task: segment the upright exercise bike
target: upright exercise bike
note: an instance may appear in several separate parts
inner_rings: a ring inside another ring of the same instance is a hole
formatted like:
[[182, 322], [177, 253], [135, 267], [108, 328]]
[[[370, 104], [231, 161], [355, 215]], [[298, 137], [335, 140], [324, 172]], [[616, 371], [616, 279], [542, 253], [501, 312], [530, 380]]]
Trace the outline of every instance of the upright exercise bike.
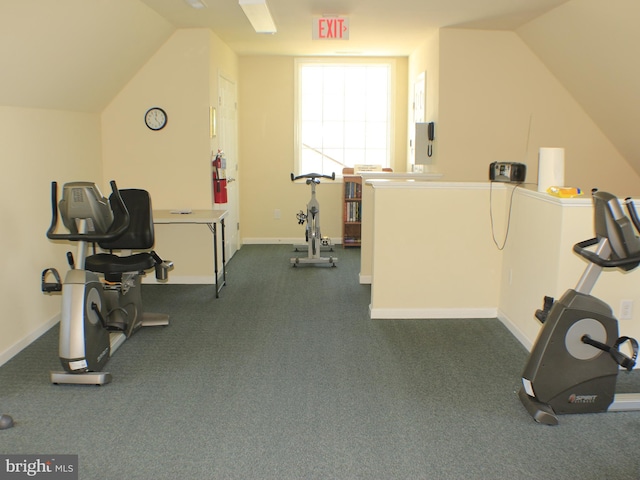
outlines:
[[[108, 360], [121, 345], [142, 326], [168, 325], [169, 315], [144, 313], [142, 308], [140, 278], [146, 270], [155, 269], [157, 278], [164, 280], [173, 263], [161, 259], [155, 252], [148, 250], [154, 245], [154, 235], [151, 200], [147, 191], [135, 189], [119, 190], [113, 180], [111, 184], [112, 193], [109, 199], [104, 198], [95, 184], [88, 182], [65, 183], [61, 202], [57, 203], [57, 184], [53, 181], [51, 190], [52, 221], [46, 236], [51, 239], [77, 242], [77, 257], [67, 254], [71, 268], [67, 273], [63, 283], [45, 283], [43, 274], [43, 290], [47, 292], [62, 291], [62, 305], [59, 344], [59, 355], [64, 371], [51, 372], [50, 379], [53, 384], [105, 384], [111, 381], [111, 374], [102, 371]], [[87, 256], [88, 242], [97, 242], [106, 253], [97, 253]], [[56, 233], [58, 222], [58, 209], [68, 233]], [[145, 250], [138, 253], [120, 256], [113, 254], [113, 250]], [[46, 269], [54, 272], [56, 279], [61, 278], [54, 269]]]
[[300, 211], [296, 216], [300, 225], [307, 223], [305, 233], [306, 246], [294, 246], [297, 252], [299, 248], [306, 249], [308, 253], [307, 257], [294, 257], [290, 260], [294, 267], [300, 264], [325, 265], [336, 266], [337, 258], [333, 256], [325, 257], [321, 257], [321, 251], [333, 251], [330, 239], [322, 237], [320, 226], [320, 205], [316, 198], [316, 185], [320, 184], [320, 178], [326, 178], [331, 180], [335, 180], [335, 172], [330, 176], [316, 173], [312, 173], [296, 176], [291, 172], [291, 181], [306, 178], [306, 184], [311, 186], [311, 197], [307, 205], [307, 212]]
[[[575, 289], [570, 289], [557, 301], [545, 296], [545, 309], [536, 311], [536, 316], [543, 324], [529, 357], [522, 375], [522, 387], [518, 394], [522, 403], [537, 422], [549, 425], [558, 425], [558, 414], [589, 413], [613, 411], [640, 410], [640, 394], [633, 393], [615, 394], [618, 372], [621, 367], [630, 371], [634, 367], [638, 351], [638, 343], [630, 337], [618, 337], [618, 323], [608, 305], [590, 294], [602, 270], [608, 267], [617, 267], [624, 271], [634, 270], [640, 263], [640, 239], [636, 236], [631, 223], [640, 231], [640, 222], [631, 199], [625, 201], [631, 220], [624, 213], [617, 198], [610, 193], [593, 191], [596, 237], [577, 243], [572, 249], [589, 262]], [[628, 341], [631, 345], [631, 357], [623, 353], [618, 348]]]

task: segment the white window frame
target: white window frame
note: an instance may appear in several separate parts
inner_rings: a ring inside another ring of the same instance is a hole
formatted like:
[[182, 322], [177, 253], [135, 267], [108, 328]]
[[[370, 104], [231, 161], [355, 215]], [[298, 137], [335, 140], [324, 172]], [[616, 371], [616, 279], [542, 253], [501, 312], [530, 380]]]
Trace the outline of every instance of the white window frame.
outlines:
[[[391, 165], [394, 150], [395, 128], [395, 98], [396, 64], [394, 59], [390, 58], [380, 58], [362, 57], [358, 58], [328, 57], [316, 57], [310, 58], [304, 57], [294, 59], [294, 90], [295, 94], [294, 105], [294, 160], [293, 171], [298, 175], [306, 173], [301, 171], [301, 97], [300, 74], [301, 65], [306, 64], [345, 64], [378, 65], [383, 64], [389, 66], [389, 89], [387, 101], [388, 103], [388, 136], [387, 143], [388, 147], [386, 163], [381, 165], [383, 167], [391, 167]], [[337, 178], [342, 178], [342, 168], [335, 172]]]

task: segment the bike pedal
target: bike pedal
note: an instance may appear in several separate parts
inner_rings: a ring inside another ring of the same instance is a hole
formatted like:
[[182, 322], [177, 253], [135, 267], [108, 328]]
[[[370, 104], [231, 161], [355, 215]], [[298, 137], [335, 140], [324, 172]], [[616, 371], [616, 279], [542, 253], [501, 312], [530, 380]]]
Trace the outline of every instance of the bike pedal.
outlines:
[[[41, 288], [43, 292], [47, 293], [62, 292], [62, 284], [60, 276], [58, 272], [55, 268], [46, 268], [42, 273], [42, 277]], [[45, 280], [48, 274], [54, 275], [55, 282], [46, 282]]]

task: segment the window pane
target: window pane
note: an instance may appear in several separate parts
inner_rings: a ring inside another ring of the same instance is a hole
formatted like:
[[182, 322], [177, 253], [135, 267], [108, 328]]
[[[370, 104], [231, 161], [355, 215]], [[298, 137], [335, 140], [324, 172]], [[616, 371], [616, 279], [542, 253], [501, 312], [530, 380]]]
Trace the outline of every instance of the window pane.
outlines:
[[388, 110], [386, 102], [382, 99], [374, 99], [374, 100], [367, 102], [367, 121], [382, 122], [386, 122], [388, 117]]
[[384, 160], [387, 156], [387, 149], [371, 149], [367, 151], [367, 164], [383, 164]]
[[347, 121], [363, 121], [366, 119], [367, 105], [366, 93], [364, 89], [360, 88], [351, 89], [347, 89], [345, 97], [345, 114], [344, 119]]
[[345, 152], [347, 163], [346, 161], [348, 167], [353, 167], [358, 164], [366, 164], [366, 158], [364, 149], [347, 149]]
[[366, 141], [367, 148], [381, 149], [385, 150], [387, 147], [387, 127], [386, 123], [378, 122], [367, 122]]
[[323, 148], [341, 148], [344, 144], [344, 126], [343, 122], [333, 121], [335, 122], [325, 122], [323, 126], [324, 126], [322, 133], [323, 139]]
[[344, 108], [345, 104], [343, 95], [338, 96], [340, 97], [334, 96], [324, 95], [324, 101], [322, 106], [323, 110], [323, 116], [324, 120], [337, 121], [342, 121], [345, 115]]
[[312, 122], [303, 122], [301, 131], [302, 131], [301, 139], [303, 145], [311, 146], [311, 147], [319, 149], [322, 148], [322, 141], [323, 137], [322, 130], [322, 123], [318, 122]]
[[345, 143], [344, 141], [345, 148], [366, 148], [366, 131], [364, 122], [349, 122], [344, 124], [345, 130]]
[[358, 164], [379, 164], [384, 167], [389, 166], [389, 138], [390, 66], [386, 64], [367, 65], [361, 63], [351, 64], [329, 63], [305, 63], [300, 60], [298, 80], [299, 97], [298, 112], [299, 143], [296, 156], [299, 160], [299, 173], [314, 171], [329, 174], [334, 171], [339, 172], [343, 167]]
[[337, 149], [333, 149], [327, 148], [324, 152], [327, 157], [326, 157], [332, 164], [330, 168], [341, 171], [342, 166], [338, 167], [337, 165], [341, 165], [344, 161], [344, 149], [341, 148]]

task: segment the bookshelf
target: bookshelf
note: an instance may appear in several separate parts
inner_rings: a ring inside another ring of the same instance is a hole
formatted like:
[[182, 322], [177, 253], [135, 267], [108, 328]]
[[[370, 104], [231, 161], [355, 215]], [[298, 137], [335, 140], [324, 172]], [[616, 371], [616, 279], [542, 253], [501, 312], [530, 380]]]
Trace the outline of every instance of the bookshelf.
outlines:
[[[362, 206], [362, 177], [354, 173], [354, 168], [343, 168], [343, 237], [342, 239], [344, 248], [351, 247], [361, 247]], [[391, 171], [391, 169], [384, 168], [383, 171]]]
[[[343, 214], [343, 247], [359, 247], [361, 243], [361, 222], [362, 192], [362, 178], [357, 175], [353, 175], [353, 169], [344, 168], [343, 172], [343, 204], [344, 209]], [[344, 170], [351, 170], [351, 175], [346, 174]]]

